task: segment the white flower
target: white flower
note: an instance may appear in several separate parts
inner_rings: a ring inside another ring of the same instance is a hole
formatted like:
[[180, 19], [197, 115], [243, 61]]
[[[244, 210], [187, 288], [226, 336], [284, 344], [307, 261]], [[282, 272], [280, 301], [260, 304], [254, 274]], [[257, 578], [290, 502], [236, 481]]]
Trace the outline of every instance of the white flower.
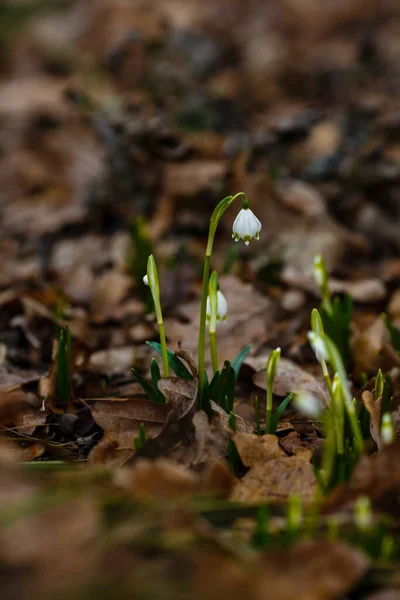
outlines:
[[303, 391], [298, 391], [300, 392], [295, 393], [293, 397], [292, 402], [297, 410], [306, 416], [312, 419], [318, 419], [322, 412], [320, 403], [318, 401], [314, 396], [307, 392]]
[[396, 435], [395, 429], [392, 418], [390, 413], [384, 413], [382, 417], [381, 428], [381, 437], [384, 444], [388, 445], [394, 442]]
[[[228, 308], [226, 298], [219, 289], [217, 292], [217, 321], [225, 321], [227, 317], [227, 312]], [[211, 318], [210, 297], [208, 295], [207, 299], [206, 310], [206, 314], [207, 320], [210, 320]]]
[[321, 364], [322, 360], [329, 361], [329, 356], [327, 347], [323, 337], [319, 335], [312, 331], [308, 332], [308, 338], [311, 345], [316, 355], [317, 359]]
[[236, 242], [242, 238], [247, 246], [252, 238], [259, 239], [259, 234], [262, 226], [259, 220], [249, 208], [242, 208], [234, 221], [232, 230], [233, 230], [232, 236]]
[[148, 275], [146, 274], [143, 278], [143, 283], [148, 286], [149, 286], [149, 284]]

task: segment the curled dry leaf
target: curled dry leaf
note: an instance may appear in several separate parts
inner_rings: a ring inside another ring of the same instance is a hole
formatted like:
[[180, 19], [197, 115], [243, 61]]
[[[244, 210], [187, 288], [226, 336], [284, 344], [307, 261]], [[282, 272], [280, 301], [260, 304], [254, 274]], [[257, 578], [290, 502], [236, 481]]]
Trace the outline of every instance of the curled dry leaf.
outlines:
[[381, 450], [383, 446], [380, 430], [381, 413], [382, 399], [381, 397], [375, 401], [370, 391], [366, 390], [362, 394], [362, 400], [370, 416], [370, 430], [371, 436], [378, 446], [378, 450]]
[[233, 438], [241, 459], [244, 465], [250, 467], [250, 471], [239, 481], [232, 494], [232, 500], [236, 501], [255, 502], [265, 499], [273, 503], [286, 503], [290, 495], [296, 494], [300, 496], [305, 504], [311, 502], [314, 496], [316, 487], [316, 481], [313, 468], [310, 462], [312, 453], [306, 449], [297, 449], [295, 456], [289, 456], [280, 448], [278, 438], [272, 435], [258, 436], [246, 433], [239, 433]]

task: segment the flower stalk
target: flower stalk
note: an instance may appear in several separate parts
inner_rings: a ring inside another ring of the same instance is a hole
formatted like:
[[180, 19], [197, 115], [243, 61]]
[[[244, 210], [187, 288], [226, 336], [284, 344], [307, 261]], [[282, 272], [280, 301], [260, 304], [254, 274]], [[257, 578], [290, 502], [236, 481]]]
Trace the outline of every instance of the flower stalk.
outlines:
[[147, 276], [144, 277], [144, 281], [150, 288], [152, 296], [160, 338], [160, 342], [162, 351], [162, 357], [164, 377], [170, 377], [170, 372], [168, 358], [166, 339], [163, 318], [160, 299], [160, 289], [157, 269], [154, 256], [150, 255], [148, 259], [147, 268]]
[[217, 322], [226, 320], [227, 314], [227, 302], [223, 294], [219, 289], [217, 272], [215, 270], [211, 275], [209, 282], [209, 294], [207, 299], [206, 312], [206, 318], [209, 324], [209, 330], [210, 352], [214, 374], [218, 371], [219, 367], [216, 338], [216, 334]]
[[[229, 207], [237, 198], [242, 197], [242, 209], [248, 210], [249, 203], [246, 195], [243, 191], [232, 196], [228, 196], [219, 202], [215, 208], [211, 216], [207, 243], [204, 263], [200, 311], [198, 347], [199, 385], [199, 390], [198, 394], [199, 400], [199, 408], [202, 408], [206, 377], [205, 368], [205, 348], [206, 326], [207, 301], [209, 286], [210, 268], [211, 258], [216, 230], [219, 222], [225, 212]], [[243, 234], [252, 237], [257, 233], [252, 227], [253, 235], [248, 231], [242, 231]]]
[[273, 387], [280, 359], [281, 350], [278, 348], [271, 352], [267, 362], [266, 369], [266, 418], [265, 433], [267, 434], [271, 433], [272, 410], [273, 408]]

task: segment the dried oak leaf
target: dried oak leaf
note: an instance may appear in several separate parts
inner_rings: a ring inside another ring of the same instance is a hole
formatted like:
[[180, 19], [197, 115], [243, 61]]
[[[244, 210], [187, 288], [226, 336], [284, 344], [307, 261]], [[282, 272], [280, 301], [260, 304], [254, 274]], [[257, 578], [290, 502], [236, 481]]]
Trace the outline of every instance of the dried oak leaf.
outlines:
[[95, 421], [104, 431], [104, 436], [97, 446], [90, 452], [89, 459], [92, 463], [103, 462], [107, 449], [118, 455], [122, 450], [123, 462], [133, 454], [134, 450], [133, 440], [140, 432], [140, 423], [144, 424], [147, 437], [151, 438], [157, 436], [161, 431], [171, 410], [170, 406], [166, 404], [157, 404], [141, 398], [128, 399], [112, 398], [105, 398], [101, 399], [91, 399], [97, 402], [92, 410], [92, 415]]
[[255, 502], [265, 499], [272, 503], [279, 503], [286, 502], [289, 496], [295, 494], [299, 495], [305, 503], [311, 502], [315, 494], [316, 481], [313, 468], [310, 462], [312, 452], [306, 449], [297, 449], [295, 456], [287, 456], [283, 449], [279, 446], [279, 441], [277, 437], [272, 435], [259, 436], [246, 433], [238, 433], [233, 439], [243, 464], [250, 468], [249, 472], [238, 482], [232, 493], [232, 500], [250, 502]]
[[96, 399], [96, 404], [92, 411], [92, 415], [97, 424], [104, 430], [105, 434], [101, 441], [91, 452], [90, 460], [94, 462], [103, 462], [108, 452], [113, 454], [112, 464], [123, 464], [133, 456], [133, 440], [139, 433], [141, 424], [143, 422], [148, 440], [145, 444], [135, 455], [135, 460], [140, 457], [155, 458], [166, 453], [173, 446], [181, 440], [191, 423], [192, 417], [191, 413], [196, 399], [198, 382], [197, 375], [197, 369], [192, 354], [185, 350], [180, 350], [175, 356], [182, 358], [187, 362], [193, 376], [193, 380], [186, 380], [176, 377], [162, 378], [158, 383], [159, 390], [168, 398], [168, 404], [158, 404], [142, 398], [128, 399], [112, 398]]

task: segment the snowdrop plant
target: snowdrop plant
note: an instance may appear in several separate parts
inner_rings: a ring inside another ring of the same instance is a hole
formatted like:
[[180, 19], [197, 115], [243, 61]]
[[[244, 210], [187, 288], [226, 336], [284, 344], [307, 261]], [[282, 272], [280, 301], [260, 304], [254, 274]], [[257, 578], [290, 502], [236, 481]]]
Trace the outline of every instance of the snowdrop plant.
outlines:
[[160, 299], [160, 289], [157, 269], [155, 260], [153, 255], [150, 255], [148, 259], [147, 268], [147, 273], [143, 278], [144, 283], [149, 286], [152, 296], [157, 323], [159, 331], [163, 365], [164, 377], [169, 377], [170, 373], [164, 325]]
[[231, 204], [238, 198], [242, 198], [242, 209], [235, 220], [232, 234], [235, 240], [243, 239], [246, 245], [254, 237], [258, 240], [261, 224], [249, 208], [249, 202], [247, 196], [242, 191], [233, 196], [229, 196], [220, 201], [215, 208], [211, 216], [204, 263], [200, 311], [198, 347], [199, 389], [199, 408], [202, 408], [204, 391], [206, 383], [205, 360], [205, 345], [207, 313], [207, 298], [209, 294], [209, 284], [211, 259], [216, 231], [220, 220]]
[[266, 420], [265, 431], [267, 434], [272, 432], [271, 431], [272, 411], [273, 407], [273, 387], [280, 359], [281, 349], [277, 348], [270, 353], [267, 363], [266, 368]]
[[335, 296], [332, 298], [329, 287], [329, 282], [327, 270], [322, 255], [317, 255], [314, 259], [314, 278], [320, 293], [321, 299], [321, 321], [326, 332], [338, 348], [345, 365], [349, 366], [351, 360], [350, 347], [350, 326], [352, 311], [352, 296], [346, 295], [342, 298]]
[[215, 270], [211, 276], [209, 282], [209, 294], [207, 301], [206, 317], [209, 324], [209, 331], [210, 351], [214, 375], [218, 370], [218, 358], [216, 338], [217, 321], [225, 321], [227, 317], [227, 302], [223, 294], [218, 288], [218, 278], [217, 273]]
[[323, 259], [322, 255], [316, 255], [314, 259], [314, 279], [319, 290], [321, 296], [322, 306], [327, 312], [332, 313], [332, 306], [331, 297], [329, 289], [329, 281], [325, 263]]
[[310, 331], [308, 337], [311, 344], [317, 357], [322, 358], [331, 365], [339, 378], [343, 395], [345, 409], [349, 420], [353, 436], [354, 447], [358, 453], [362, 452], [364, 444], [356, 410], [348, 383], [346, 371], [340, 354], [334, 342], [326, 335], [318, 335], [315, 331]]

